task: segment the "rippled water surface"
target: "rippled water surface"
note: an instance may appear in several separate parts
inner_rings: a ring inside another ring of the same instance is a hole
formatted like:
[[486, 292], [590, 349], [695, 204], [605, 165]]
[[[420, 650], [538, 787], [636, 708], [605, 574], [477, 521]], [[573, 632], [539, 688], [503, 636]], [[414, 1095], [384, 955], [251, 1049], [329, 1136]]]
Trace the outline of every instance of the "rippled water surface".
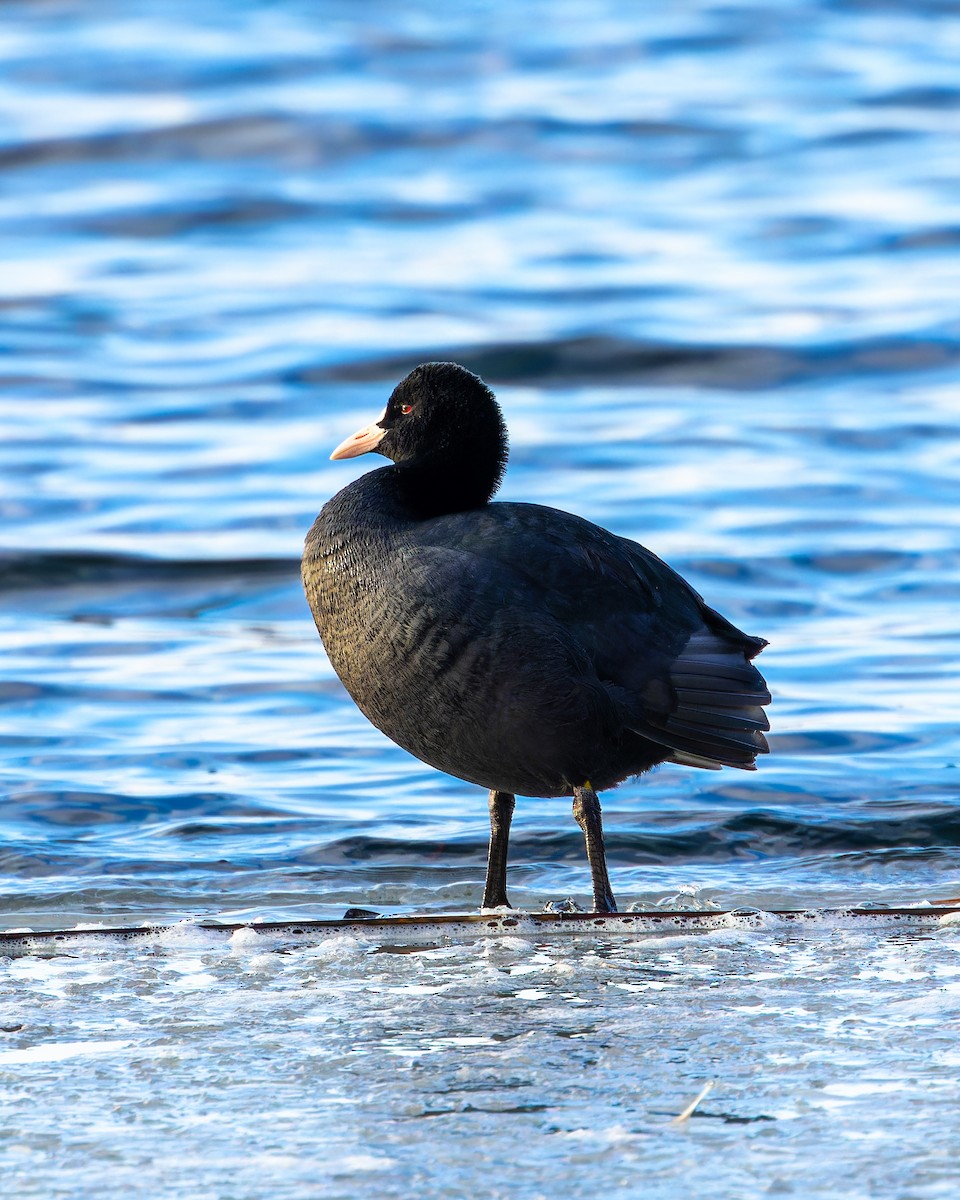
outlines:
[[[301, 542], [322, 502], [371, 462], [328, 463], [330, 447], [378, 412], [394, 383], [417, 361], [454, 357], [494, 385], [512, 430], [512, 461], [501, 496], [563, 506], [649, 545], [737, 623], [771, 641], [760, 662], [773, 692], [771, 753], [755, 775], [668, 766], [603, 798], [611, 875], [621, 906], [798, 908], [939, 901], [960, 894], [958, 686], [960, 581], [960, 7], [950, 1], [652, 5], [8, 3], [0, 19], [0, 915], [4, 927], [336, 916], [352, 904], [388, 912], [471, 910], [481, 898], [487, 831], [485, 795], [408, 757], [368, 726], [325, 661], [297, 579]], [[413, 946], [410, 953], [208, 944], [200, 934], [9, 961], [0, 1037], [1, 1167], [26, 1195], [82, 1195], [83, 1163], [98, 1160], [97, 1194], [127, 1194], [141, 1171], [161, 1195], [274, 1195], [558, 1195], [631, 1195], [701, 1179], [729, 1197], [784, 1193], [911, 1196], [954, 1194], [956, 1058], [941, 1032], [955, 1014], [956, 939], [948, 927], [917, 936], [831, 925], [789, 932], [738, 930], [656, 942]], [[520, 800], [514, 825], [510, 894], [525, 909], [590, 891], [580, 837], [565, 801]], [[662, 1128], [713, 1078], [705, 1110], [730, 1116]], [[157, 1135], [186, 1138], [180, 1166], [150, 1165]], [[885, 1105], [905, 1114], [907, 1149], [895, 1165]], [[24, 1115], [39, 1096], [79, 1124]], [[514, 1164], [491, 1182], [485, 1161]]]

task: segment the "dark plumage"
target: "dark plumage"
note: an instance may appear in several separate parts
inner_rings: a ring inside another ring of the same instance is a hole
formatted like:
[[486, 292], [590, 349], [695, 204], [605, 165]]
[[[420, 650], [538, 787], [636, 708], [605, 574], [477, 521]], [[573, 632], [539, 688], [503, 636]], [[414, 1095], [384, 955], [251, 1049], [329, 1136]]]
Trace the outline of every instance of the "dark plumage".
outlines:
[[506, 431], [495, 397], [479, 378], [454, 363], [430, 363], [418, 367], [396, 387], [380, 420], [341, 444], [331, 457], [344, 458], [375, 450], [394, 463], [361, 476], [326, 503], [306, 539], [302, 570], [307, 597], [329, 659], [358, 707], [390, 738], [429, 765], [490, 790], [491, 842], [484, 906], [506, 904], [506, 848], [515, 794], [574, 797], [574, 812], [586, 836], [597, 911], [616, 911], [605, 868], [597, 793], [666, 760], [714, 770], [724, 765], [753, 770], [757, 753], [767, 752], [765, 705], [771, 700], [762, 676], [749, 662], [767, 643], [743, 633], [710, 607], [680, 576], [647, 549], [566, 512], [533, 504], [491, 502], [508, 458]]

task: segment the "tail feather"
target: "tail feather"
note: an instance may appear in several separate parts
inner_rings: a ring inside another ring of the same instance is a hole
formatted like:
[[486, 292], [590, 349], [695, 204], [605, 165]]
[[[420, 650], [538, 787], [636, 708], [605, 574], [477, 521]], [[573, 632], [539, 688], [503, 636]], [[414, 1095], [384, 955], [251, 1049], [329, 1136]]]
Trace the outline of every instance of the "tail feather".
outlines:
[[670, 667], [669, 689], [655, 693], [660, 702], [646, 705], [642, 729], [636, 730], [673, 750], [671, 760], [711, 770], [723, 765], [754, 770], [756, 756], [769, 750], [764, 733], [770, 726], [763, 708], [772, 698], [760, 673], [748, 660], [767, 644], [728, 628], [740, 638], [735, 643], [725, 629], [715, 632], [704, 626], [693, 635]]

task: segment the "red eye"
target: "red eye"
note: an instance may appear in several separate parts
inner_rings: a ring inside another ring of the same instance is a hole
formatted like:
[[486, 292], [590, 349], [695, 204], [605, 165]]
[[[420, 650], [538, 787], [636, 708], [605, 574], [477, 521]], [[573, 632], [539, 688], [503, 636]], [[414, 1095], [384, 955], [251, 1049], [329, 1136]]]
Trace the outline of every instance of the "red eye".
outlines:
[[408, 404], [404, 404], [400, 406], [400, 412], [404, 415], [408, 415], [412, 412], [413, 406]]

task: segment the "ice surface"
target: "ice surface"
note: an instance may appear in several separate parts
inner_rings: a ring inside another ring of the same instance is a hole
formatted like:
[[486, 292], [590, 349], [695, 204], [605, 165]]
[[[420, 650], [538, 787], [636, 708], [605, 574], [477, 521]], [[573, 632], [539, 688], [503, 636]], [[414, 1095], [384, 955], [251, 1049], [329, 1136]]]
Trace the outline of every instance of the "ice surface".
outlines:
[[[130, 941], [78, 938], [54, 955], [2, 959], [0, 1169], [21, 1198], [79, 1194], [95, 1174], [97, 1196], [232, 1196], [290, 1196], [531, 1195], [560, 1173], [565, 1197], [654, 1195], [946, 1196], [953, 1193], [960, 1132], [952, 1116], [960, 1102], [956, 1030], [960, 1012], [960, 932], [954, 924], [906, 930], [852, 919], [788, 924], [742, 918], [707, 933], [632, 936], [492, 937], [404, 945], [342, 934], [311, 943], [279, 933], [218, 933], [187, 926]], [[685, 1123], [674, 1122], [709, 1081], [714, 1085]]]

